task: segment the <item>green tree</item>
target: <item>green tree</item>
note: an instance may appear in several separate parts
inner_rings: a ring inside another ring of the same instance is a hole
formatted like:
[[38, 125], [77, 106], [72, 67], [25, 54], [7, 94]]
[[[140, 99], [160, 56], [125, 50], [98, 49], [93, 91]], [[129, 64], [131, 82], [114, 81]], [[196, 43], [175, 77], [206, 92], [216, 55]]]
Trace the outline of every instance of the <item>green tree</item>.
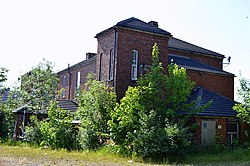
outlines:
[[247, 123], [250, 124], [250, 81], [244, 78], [241, 78], [240, 81], [240, 86], [238, 90], [239, 100], [240, 98], [241, 103], [236, 103], [233, 109], [237, 111], [237, 117], [239, 117], [242, 121]]
[[4, 83], [7, 79], [7, 75], [5, 74], [9, 71], [5, 68], [1, 67], [0, 70], [0, 85], [3, 81]]
[[85, 85], [85, 89], [82, 90], [81, 94], [78, 99], [79, 103], [79, 107], [76, 118], [81, 119], [81, 124], [79, 130], [79, 141], [82, 148], [87, 149], [96, 149], [101, 146], [105, 143], [109, 136], [109, 131], [107, 123], [110, 118], [110, 113], [114, 108], [116, 104], [116, 95], [113, 90], [106, 85], [102, 82], [95, 80], [93, 74], [89, 74], [87, 83]]
[[25, 128], [26, 132], [25, 135], [24, 140], [32, 144], [37, 144], [41, 146], [49, 146], [54, 149], [58, 149], [63, 148], [68, 150], [77, 149], [76, 134], [76, 130], [73, 124], [72, 125], [73, 117], [73, 113], [69, 111], [61, 109], [58, 104], [57, 100], [52, 100], [48, 108], [48, 118], [42, 121], [38, 121], [36, 117], [35, 116], [31, 117], [31, 121], [30, 125]]
[[170, 64], [166, 75], [159, 58], [157, 45], [155, 44], [153, 47], [152, 57], [153, 61], [151, 71], [142, 78], [138, 80], [138, 86], [134, 87], [129, 87], [125, 95], [121, 100], [119, 105], [112, 111], [111, 116], [112, 120], [108, 121], [111, 129], [111, 137], [119, 147], [119, 150], [129, 155], [132, 154], [138, 155], [144, 157], [162, 157], [168, 155], [172, 155], [180, 153], [183, 150], [190, 144], [190, 133], [189, 128], [185, 125], [186, 121], [182, 120], [178, 120], [178, 116], [177, 112], [180, 110], [187, 111], [192, 110], [193, 103], [189, 105], [186, 103], [188, 98], [191, 93], [194, 84], [188, 77], [184, 68], [180, 68], [180, 70], [176, 64]]
[[13, 87], [8, 93], [8, 98], [7, 100], [0, 103], [0, 111], [2, 114], [3, 121], [2, 122], [1, 126], [0, 126], [2, 130], [2, 134], [1, 138], [5, 140], [10, 139], [12, 136], [14, 128], [15, 121], [14, 120], [14, 115], [12, 111], [19, 107], [21, 102], [20, 99], [20, 92], [18, 87]]
[[55, 97], [56, 91], [58, 84], [58, 79], [57, 74], [53, 72], [53, 68], [52, 63], [44, 60], [40, 63], [36, 67], [32, 68], [32, 70], [25, 74], [21, 77], [21, 94], [23, 101], [24, 104], [29, 104], [32, 109], [35, 110], [40, 110], [44, 109], [47, 103], [48, 103]]

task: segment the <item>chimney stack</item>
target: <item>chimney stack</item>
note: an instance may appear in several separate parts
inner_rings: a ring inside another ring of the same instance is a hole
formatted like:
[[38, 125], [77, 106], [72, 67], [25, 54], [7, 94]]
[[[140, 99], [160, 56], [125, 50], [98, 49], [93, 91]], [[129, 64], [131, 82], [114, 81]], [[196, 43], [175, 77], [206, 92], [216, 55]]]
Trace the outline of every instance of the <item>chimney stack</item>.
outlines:
[[86, 53], [86, 60], [94, 57], [98, 54], [95, 53]]
[[147, 23], [150, 25], [156, 27], [158, 27], [158, 22], [154, 21], [151, 21]]

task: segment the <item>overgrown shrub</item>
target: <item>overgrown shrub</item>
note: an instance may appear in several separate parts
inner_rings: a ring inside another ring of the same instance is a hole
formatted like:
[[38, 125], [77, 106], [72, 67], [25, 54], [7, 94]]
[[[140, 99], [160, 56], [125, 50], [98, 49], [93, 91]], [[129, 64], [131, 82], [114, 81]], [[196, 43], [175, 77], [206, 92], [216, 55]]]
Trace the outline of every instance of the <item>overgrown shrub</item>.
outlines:
[[57, 149], [62, 148], [70, 150], [74, 149], [78, 149], [78, 144], [76, 138], [76, 130], [73, 124], [72, 125], [73, 115], [70, 111], [64, 110], [62, 110], [58, 105], [57, 101], [53, 99], [53, 102], [52, 100], [48, 109], [48, 118], [41, 121], [37, 121], [36, 117], [31, 117], [31, 122], [29, 126], [26, 126], [25, 131], [25, 135], [24, 140], [31, 143], [32, 144], [37, 144], [41, 146], [48, 146], [52, 148]]
[[89, 74], [87, 83], [85, 85], [85, 89], [81, 93], [78, 99], [79, 103], [79, 108], [76, 114], [76, 118], [80, 119], [81, 123], [79, 129], [78, 140], [80, 144], [83, 149], [96, 149], [103, 145], [109, 138], [109, 131], [107, 122], [111, 119], [110, 117], [110, 113], [114, 108], [116, 104], [116, 95], [113, 90], [106, 85], [102, 82], [95, 80], [93, 74]]
[[111, 137], [119, 148], [119, 153], [139, 156], [145, 158], [159, 158], [176, 155], [183, 153], [191, 143], [191, 133], [188, 126], [186, 126], [188, 118], [179, 119], [178, 110], [186, 111], [189, 115], [194, 112], [193, 103], [187, 104], [187, 99], [191, 93], [194, 84], [188, 77], [184, 68], [180, 68], [180, 70], [176, 64], [170, 64], [168, 67], [168, 72], [166, 75], [158, 56], [158, 49], [157, 45], [154, 45], [152, 54], [153, 62], [150, 72], [138, 80], [138, 85], [135, 87], [129, 87], [125, 95], [111, 114], [111, 119], [109, 122], [111, 133]]

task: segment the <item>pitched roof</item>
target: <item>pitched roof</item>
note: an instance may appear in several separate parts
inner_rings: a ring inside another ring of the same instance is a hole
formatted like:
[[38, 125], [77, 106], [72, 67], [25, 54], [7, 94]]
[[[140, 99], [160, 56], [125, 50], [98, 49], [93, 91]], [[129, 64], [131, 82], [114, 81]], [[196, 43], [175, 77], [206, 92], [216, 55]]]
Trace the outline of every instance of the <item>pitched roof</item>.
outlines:
[[97, 34], [95, 37], [97, 37], [102, 34], [108, 31], [117, 27], [122, 27], [131, 29], [136, 30], [152, 33], [165, 36], [172, 36], [170, 32], [164, 30], [158, 27], [158, 23], [154, 21], [151, 21], [147, 23], [141, 20], [134, 17], [132, 17], [125, 20], [119, 22], [114, 26], [103, 31]]
[[[235, 117], [237, 114], [237, 112], [231, 108], [235, 105], [236, 102], [232, 100], [214, 92], [208, 90], [203, 87], [197, 87], [197, 88], [193, 90], [190, 97], [188, 101], [189, 102], [196, 100], [197, 100], [196, 106], [199, 107], [199, 106], [203, 106], [210, 101], [212, 101], [211, 105], [206, 109], [205, 110], [198, 113], [197, 116], [211, 116], [230, 117]], [[200, 97], [200, 101], [199, 99]]]
[[169, 40], [169, 49], [172, 49], [185, 51], [198, 53], [203, 54], [210, 55], [220, 58], [225, 58], [225, 56], [221, 54], [215, 52], [201, 47], [195, 45], [179, 39], [172, 37]]
[[234, 76], [234, 74], [230, 73], [214, 67], [208, 65], [197, 61], [188, 57], [181, 56], [173, 54], [169, 54], [168, 57], [168, 61], [169, 65], [172, 61], [175, 63], [180, 67], [183, 67], [187, 69], [194, 70], [202, 71], [207, 72], [219, 74], [231, 76]]
[[[71, 100], [57, 100], [58, 104], [59, 107], [63, 110], [72, 111], [70, 112], [75, 112], [77, 110], [78, 106], [79, 105], [75, 102]], [[12, 111], [14, 113], [24, 113], [24, 109], [27, 113], [32, 113], [35, 111], [33, 110], [32, 110], [28, 104], [26, 104]], [[38, 110], [37, 113], [42, 114], [47, 114], [47, 109], [45, 110]], [[45, 107], [49, 107], [47, 106], [49, 105], [45, 106]]]
[[[84, 66], [91, 63], [96, 62], [96, 56], [95, 56], [93, 57], [92, 57], [89, 59], [84, 60], [78, 63], [71, 66], [70, 65], [70, 69], [73, 69], [78, 68], [82, 66]], [[58, 72], [56, 73], [59, 74], [63, 72], [68, 71], [68, 68], [66, 68]]]

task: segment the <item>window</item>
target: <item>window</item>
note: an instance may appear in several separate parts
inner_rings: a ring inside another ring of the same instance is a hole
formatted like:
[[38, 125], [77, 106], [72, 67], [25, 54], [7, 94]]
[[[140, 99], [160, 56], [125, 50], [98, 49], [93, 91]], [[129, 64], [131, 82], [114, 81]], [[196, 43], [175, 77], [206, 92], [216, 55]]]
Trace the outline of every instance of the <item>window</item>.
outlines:
[[113, 80], [114, 65], [114, 52], [112, 49], [110, 52], [109, 65], [109, 80]]
[[62, 85], [62, 98], [65, 98], [65, 94], [66, 92], [65, 87], [66, 89], [67, 76], [65, 75], [63, 76]]
[[237, 122], [228, 122], [227, 125], [227, 138], [228, 142], [232, 145], [234, 142], [234, 141], [239, 139], [239, 127]]
[[102, 62], [103, 54], [100, 54], [100, 60], [99, 64], [100, 62], [99, 67], [99, 81], [103, 80], [102, 79]]
[[76, 91], [75, 95], [78, 96], [79, 96], [80, 90], [80, 71], [76, 73]]
[[137, 74], [138, 60], [138, 51], [137, 50], [133, 50], [132, 53], [132, 59], [131, 74], [131, 79], [133, 80], [137, 80]]

